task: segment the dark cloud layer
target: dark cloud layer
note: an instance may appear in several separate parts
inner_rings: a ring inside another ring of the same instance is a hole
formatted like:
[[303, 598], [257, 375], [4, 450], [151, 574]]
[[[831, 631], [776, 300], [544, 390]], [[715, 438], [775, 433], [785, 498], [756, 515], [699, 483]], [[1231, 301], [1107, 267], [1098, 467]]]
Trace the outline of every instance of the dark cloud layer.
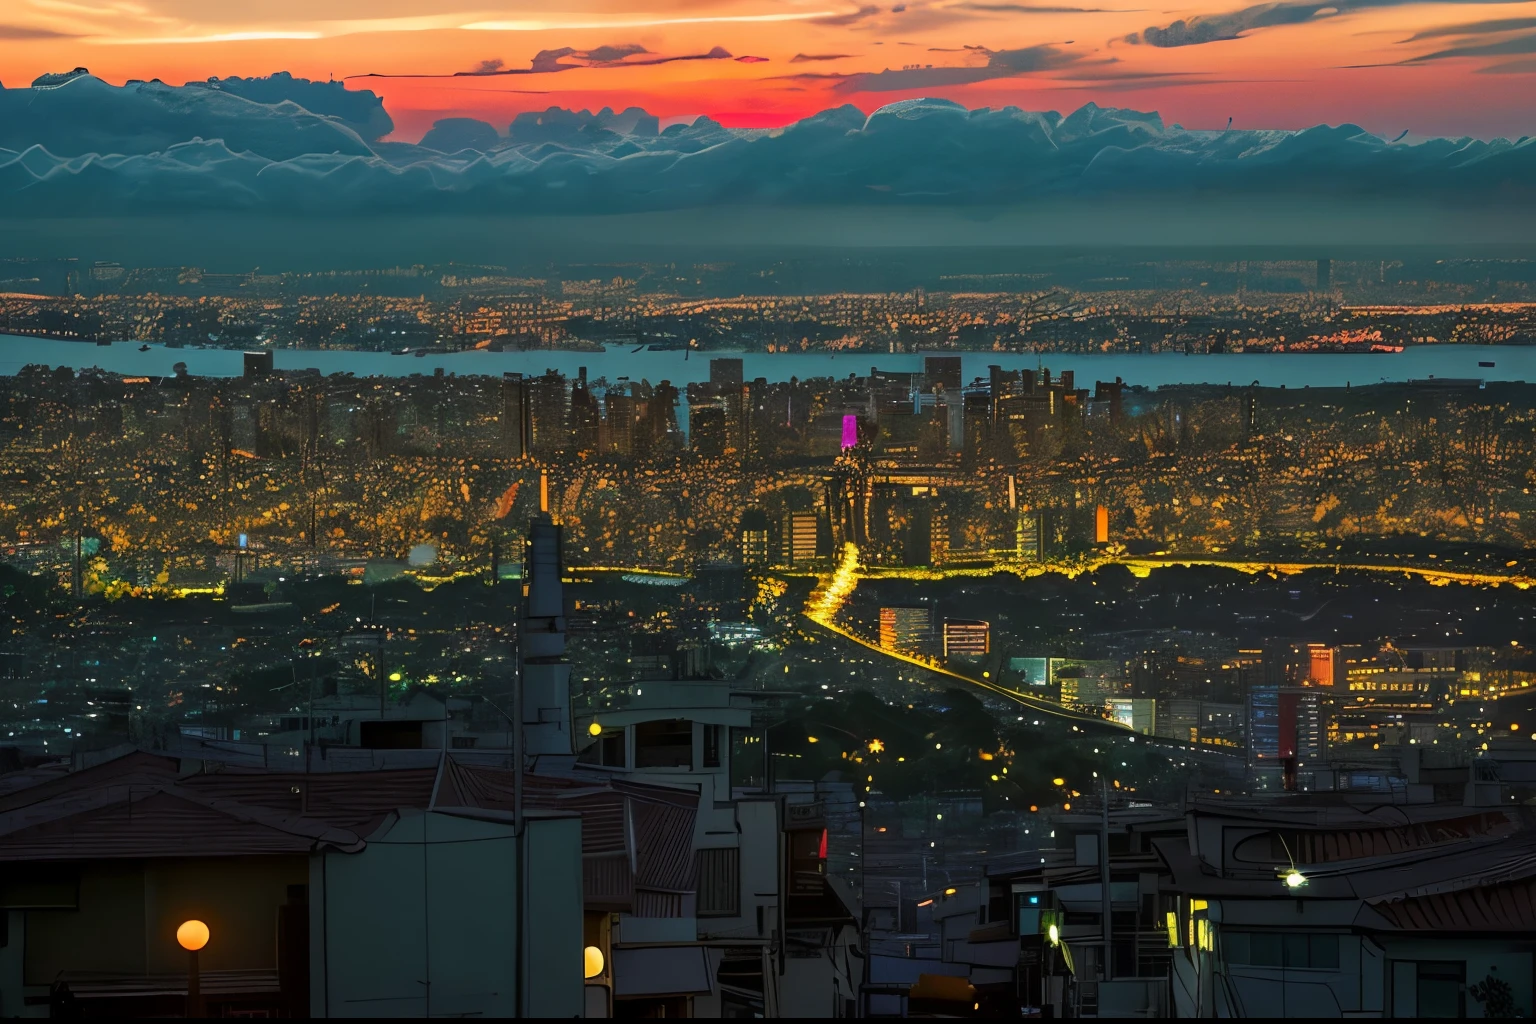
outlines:
[[501, 58], [483, 60], [474, 68], [449, 74], [373, 73], [350, 76], [348, 80], [358, 78], [447, 78], [520, 76], [557, 73], [581, 69], [608, 69], [657, 65], [680, 61], [717, 60], [736, 60], [746, 62], [762, 62], [765, 58], [747, 56], [735, 57], [723, 47], [716, 46], [704, 54], [657, 55], [638, 43], [604, 45], [587, 49], [572, 47], [564, 47], [541, 50], [532, 59], [528, 68], [509, 68]]
[[[1231, 12], [1180, 19], [1165, 26], [1150, 26], [1141, 32], [1125, 36], [1125, 42], [1165, 48], [1189, 46], [1236, 39], [1253, 30], [1304, 23], [1318, 17], [1371, 9], [1405, 6], [1421, 0], [1336, 0], [1332, 2], [1291, 2], [1259, 4]], [[1440, 0], [1445, 3], [1524, 3], [1530, 0]]]
[[50, 29], [26, 26], [0, 24], [0, 40], [15, 41], [50, 39], [77, 38], [75, 34], [62, 32]]
[[833, 88], [842, 93], [904, 91], [968, 84], [995, 79], [1056, 70], [1077, 64], [1085, 59], [1081, 54], [1048, 43], [1024, 48], [994, 51], [983, 47], [968, 47], [964, 49], [987, 54], [985, 65], [911, 68], [848, 75]]
[[[655, 116], [633, 108], [618, 113], [551, 110], [521, 114], [504, 135], [483, 122], [455, 119], [435, 126], [431, 146], [367, 141], [338, 122], [288, 102], [259, 103], [201, 83], [181, 88], [146, 82], [117, 88], [85, 74], [54, 88], [0, 90], [0, 206], [10, 219], [154, 215], [166, 223], [205, 211], [246, 211], [263, 218], [495, 216], [582, 216], [745, 207], [771, 217], [790, 207], [884, 209], [949, 206], [992, 212], [1017, 204], [1115, 201], [1140, 210], [1227, 200], [1236, 211], [1300, 204], [1323, 220], [1328, 209], [1389, 200], [1417, 215], [1450, 204], [1509, 217], [1536, 218], [1536, 142], [1436, 139], [1410, 144], [1387, 140], [1348, 124], [1294, 131], [1185, 131], [1153, 114], [1088, 104], [1067, 115], [1007, 108], [970, 110], [946, 99], [901, 100], [867, 114], [847, 104], [778, 130], [727, 129], [708, 118], [661, 129]], [[1152, 82], [1215, 84], [1203, 77], [1152, 79], [1060, 47], [1040, 46], [988, 53], [985, 66], [928, 70], [970, 74], [1060, 71], [1072, 81], [1098, 75], [1101, 87], [1135, 89]]]

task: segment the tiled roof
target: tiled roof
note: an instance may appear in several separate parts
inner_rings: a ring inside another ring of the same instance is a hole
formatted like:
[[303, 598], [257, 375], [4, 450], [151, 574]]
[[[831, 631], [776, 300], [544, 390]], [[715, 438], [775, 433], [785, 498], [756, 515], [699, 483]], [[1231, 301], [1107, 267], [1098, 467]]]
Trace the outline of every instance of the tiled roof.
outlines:
[[176, 781], [180, 765], [176, 758], [147, 752], [136, 751], [125, 756], [77, 771], [53, 774], [23, 788], [13, 790], [0, 797], [0, 816], [18, 808], [47, 802], [62, 796], [85, 793], [102, 786], [154, 786]]
[[12, 813], [0, 827], [0, 862], [178, 857], [232, 856], [258, 854], [306, 853], [323, 844], [352, 851], [362, 845], [354, 833], [311, 820], [284, 816], [202, 796], [173, 785], [130, 792], [115, 787], [98, 792], [104, 799], [28, 809], [31, 814]]
[[1480, 836], [1502, 836], [1514, 832], [1518, 826], [1507, 813], [1496, 810], [1436, 820], [1386, 827], [1298, 833], [1297, 838], [1297, 863], [1318, 864], [1362, 858], [1384, 856]]
[[326, 773], [279, 772], [271, 773], [227, 772], [193, 775], [181, 780], [180, 785], [192, 791], [287, 815], [299, 815], [319, 819], [332, 825], [369, 834], [391, 812], [405, 808], [425, 808], [429, 804], [438, 772], [435, 766], [430, 768]]
[[1536, 878], [1521, 881], [1373, 903], [1373, 908], [1399, 929], [1437, 932], [1536, 932]]

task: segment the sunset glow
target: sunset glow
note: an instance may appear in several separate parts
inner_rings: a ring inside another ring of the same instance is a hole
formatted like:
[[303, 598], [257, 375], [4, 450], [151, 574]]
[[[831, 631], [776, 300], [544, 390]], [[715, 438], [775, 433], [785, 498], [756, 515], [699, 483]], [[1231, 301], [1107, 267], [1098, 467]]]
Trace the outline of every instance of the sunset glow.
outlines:
[[642, 106], [668, 121], [706, 115], [728, 126], [775, 127], [830, 107], [852, 104], [867, 112], [895, 99], [942, 96], [968, 105], [1070, 110], [1088, 102], [1153, 109], [1188, 127], [1293, 128], [1348, 120], [1376, 132], [1517, 137], [1534, 130], [1528, 95], [1536, 75], [1536, 19], [1522, 3], [1286, 3], [1162, 11], [1114, 5], [937, 0], [874, 4], [827, 0], [657, 0], [644, 4], [586, 0], [581, 10], [507, 0], [487, 0], [445, 10], [413, 0], [266, 0], [238, 5], [165, 0], [20, 0], [0, 16], [0, 57], [9, 87], [25, 85], [38, 75], [83, 65], [108, 82], [155, 78], [170, 82], [285, 71], [311, 78], [357, 78], [351, 85], [383, 95], [401, 140], [418, 139], [440, 116], [474, 116], [502, 126], [518, 112], [552, 106], [587, 108]]

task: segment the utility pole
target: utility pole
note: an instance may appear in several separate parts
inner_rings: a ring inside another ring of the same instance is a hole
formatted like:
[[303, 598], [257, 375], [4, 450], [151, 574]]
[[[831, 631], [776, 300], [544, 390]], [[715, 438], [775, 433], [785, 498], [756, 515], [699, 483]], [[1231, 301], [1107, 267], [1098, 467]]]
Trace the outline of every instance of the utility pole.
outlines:
[[1109, 861], [1109, 786], [1106, 772], [1100, 774], [1102, 799], [1101, 810], [1100, 862], [1102, 886], [1101, 897], [1102, 930], [1104, 949], [1101, 964], [1101, 980], [1106, 981], [1112, 979], [1112, 891]]

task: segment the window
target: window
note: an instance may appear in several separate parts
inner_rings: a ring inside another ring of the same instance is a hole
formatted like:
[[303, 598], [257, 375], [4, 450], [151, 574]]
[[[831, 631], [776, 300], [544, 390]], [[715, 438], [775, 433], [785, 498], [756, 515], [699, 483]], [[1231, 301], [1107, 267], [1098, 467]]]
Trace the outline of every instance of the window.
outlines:
[[685, 719], [677, 719], [641, 723], [635, 726], [635, 767], [639, 769], [654, 768], [691, 768], [693, 764], [693, 735], [692, 722]]
[[716, 768], [720, 767], [720, 738], [721, 726], [707, 724], [702, 726], [703, 738], [703, 756], [702, 761], [703, 767]]
[[1223, 932], [1223, 951], [1228, 964], [1272, 968], [1337, 970], [1339, 966], [1339, 939], [1335, 934], [1249, 932]]
[[757, 788], [766, 785], [766, 752], [765, 735], [764, 731], [732, 726], [730, 733], [731, 751], [731, 782], [733, 787]]
[[451, 738], [451, 744], [454, 749], [472, 749], [476, 747], [478, 738], [473, 736], [455, 736]]
[[1465, 1016], [1465, 964], [1461, 962], [1418, 962], [1417, 967], [1417, 998], [1416, 1017], [1446, 1017], [1459, 1018]]
[[740, 891], [739, 848], [702, 849], [697, 852], [697, 915], [701, 917], [734, 917], [740, 913]]
[[582, 751], [577, 760], [581, 763], [621, 768], [626, 767], [625, 731], [621, 728], [605, 729], [593, 743]]

